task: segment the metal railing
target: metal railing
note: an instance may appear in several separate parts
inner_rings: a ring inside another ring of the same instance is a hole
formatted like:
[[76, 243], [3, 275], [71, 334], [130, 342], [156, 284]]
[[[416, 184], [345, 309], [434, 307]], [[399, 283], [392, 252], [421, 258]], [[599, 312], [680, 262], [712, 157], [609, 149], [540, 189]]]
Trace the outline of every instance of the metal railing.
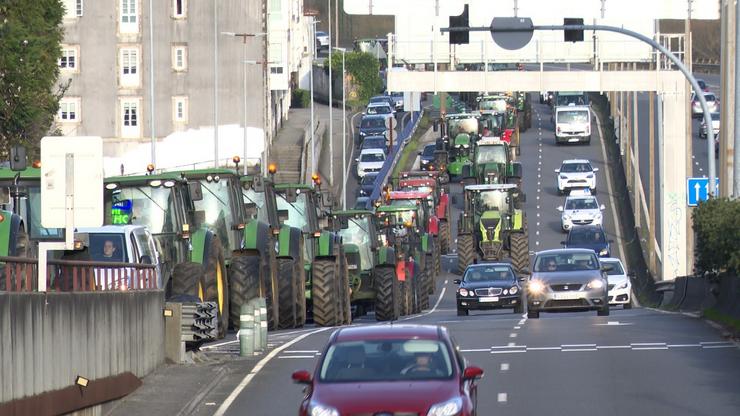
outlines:
[[[61, 260], [49, 260], [46, 279], [48, 291], [59, 292], [123, 291], [157, 289], [159, 284], [156, 266], [151, 265], [127, 263]], [[19, 292], [33, 292], [38, 290], [38, 260], [20, 257], [8, 257], [0, 256], [0, 291]]]

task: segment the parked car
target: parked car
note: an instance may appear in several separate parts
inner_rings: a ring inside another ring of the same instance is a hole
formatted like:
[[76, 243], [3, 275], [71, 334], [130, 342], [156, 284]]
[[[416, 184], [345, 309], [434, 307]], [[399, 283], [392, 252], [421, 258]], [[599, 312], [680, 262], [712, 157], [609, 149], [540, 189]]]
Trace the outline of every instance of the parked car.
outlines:
[[426, 144], [421, 152], [419, 152], [420, 160], [420, 164], [419, 166], [420, 170], [432, 171], [438, 169], [434, 166], [435, 156], [436, 144]]
[[366, 136], [362, 142], [361, 147], [361, 151], [367, 149], [381, 149], [387, 154], [388, 150], [388, 146], [389, 138], [384, 136]]
[[[715, 113], [719, 112], [719, 100], [714, 93], [708, 92], [702, 92], [705, 99], [709, 108], [710, 113]], [[692, 118], [699, 118], [703, 116], [703, 110], [697, 95], [694, 93], [692, 96]]]
[[539, 314], [544, 311], [578, 309], [597, 310], [598, 316], [609, 316], [609, 311], [606, 270], [609, 266], [602, 266], [599, 260], [593, 251], [585, 249], [555, 249], [538, 252], [535, 256], [533, 270], [527, 285], [527, 295], [528, 317], [534, 319], [539, 318]]
[[386, 158], [385, 152], [379, 149], [366, 149], [361, 152], [359, 157], [355, 160], [357, 163], [357, 175], [361, 178], [365, 176], [366, 174], [374, 172], [379, 172], [385, 162]]
[[606, 209], [604, 205], [599, 205], [596, 197], [588, 195], [582, 196], [575, 196], [572, 194], [567, 196], [564, 205], [558, 206], [557, 210], [561, 212], [561, 229], [566, 232], [577, 226], [586, 225], [602, 225], [602, 211]]
[[457, 316], [467, 316], [470, 310], [484, 310], [502, 308], [513, 308], [513, 312], [517, 314], [523, 314], [523, 307], [522, 288], [511, 265], [507, 263], [484, 263], [469, 265], [463, 274], [462, 279], [455, 279], [454, 283], [459, 285], [456, 295], [457, 309]]
[[[720, 113], [711, 113], [712, 127], [713, 132], [715, 136], [719, 134], [720, 128]], [[701, 125], [700, 123], [699, 137], [706, 140], [708, 136], [706, 124], [702, 117]]]
[[387, 136], [386, 117], [382, 115], [366, 115], [362, 117], [359, 127], [359, 135], [361, 140], [367, 136], [373, 136], [380, 135]]
[[326, 49], [328, 49], [329, 45], [329, 37], [327, 33], [322, 31], [317, 31], [315, 32], [316, 40], [316, 44], [317, 50]]
[[587, 225], [573, 228], [569, 232], [566, 240], [561, 243], [567, 248], [580, 248], [593, 250], [599, 257], [609, 257], [610, 253], [610, 246], [611, 240], [606, 239], [606, 233], [601, 225]]
[[620, 259], [616, 258], [604, 258], [600, 260], [603, 265], [611, 266], [611, 270], [607, 270], [608, 280], [608, 301], [610, 305], [622, 305], [624, 309], [629, 309], [632, 307], [631, 288], [631, 274], [627, 273]]
[[357, 190], [357, 197], [364, 196], [370, 196], [374, 188], [374, 185], [378, 175], [378, 173], [374, 172], [373, 173], [369, 173], [362, 177], [359, 182]]
[[395, 114], [395, 110], [393, 106], [385, 101], [380, 102], [371, 102], [367, 105], [366, 109], [365, 114], [370, 115], [391, 115]]
[[390, 105], [395, 111], [396, 103], [392, 96], [386, 95], [379, 95], [370, 98], [369, 103], [386, 103]]
[[483, 369], [469, 366], [445, 327], [424, 325], [395, 324], [391, 325], [347, 327], [339, 329], [332, 334], [313, 374], [305, 370], [292, 373], [293, 381], [307, 386], [298, 414], [302, 416], [377, 415], [471, 416], [477, 414], [477, 380], [483, 376]]
[[583, 159], [573, 159], [563, 161], [560, 168], [554, 170], [557, 175], [557, 189], [560, 194], [567, 193], [570, 189], [588, 187], [592, 194], [596, 194], [596, 173], [600, 169], [592, 167], [590, 161]]

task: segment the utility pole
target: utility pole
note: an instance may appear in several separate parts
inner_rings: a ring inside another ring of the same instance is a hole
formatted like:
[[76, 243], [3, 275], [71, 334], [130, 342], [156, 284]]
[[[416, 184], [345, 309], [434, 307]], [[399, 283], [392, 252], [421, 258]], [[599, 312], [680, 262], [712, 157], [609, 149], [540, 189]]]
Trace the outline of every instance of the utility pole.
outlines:
[[[721, 41], [720, 94], [721, 129], [719, 135], [720, 149], [719, 162], [719, 173], [720, 189], [727, 195], [731, 194], [739, 178], [733, 172], [733, 165], [737, 167], [738, 157], [730, 151], [734, 142], [734, 150], [739, 149], [735, 139], [737, 135], [736, 113], [733, 113], [739, 104], [735, 99], [735, 105], [731, 104], [735, 98], [736, 90], [735, 72], [737, 68], [732, 68], [735, 64], [737, 46], [736, 39], [736, 6], [733, 0], [722, 0], [720, 13], [721, 25]], [[735, 197], [740, 196], [740, 194], [735, 193]]]
[[154, 27], [153, 22], [154, 18], [153, 11], [153, 4], [154, 0], [149, 0], [149, 41], [150, 81], [150, 124], [151, 146], [151, 164], [156, 166], [156, 144], [155, 121], [155, 78], [154, 74], [155, 70], [154, 53]]
[[219, 168], [219, 151], [218, 140], [219, 142], [218, 127], [219, 123], [218, 118], [218, 96], [219, 98], [218, 90], [219, 86], [218, 79], [219, 76], [218, 67], [218, 0], [213, 0], [213, 4], [214, 10], [213, 14], [214, 44], [214, 95], [213, 97], [214, 101], [213, 105], [214, 113], [214, 167]]
[[340, 0], [335, 0], [335, 46], [339, 47], [339, 6]]
[[314, 103], [314, 92], [313, 71], [316, 48], [315, 25], [317, 23], [314, 16], [311, 16], [310, 28], [310, 37], [309, 41], [312, 45], [310, 59], [310, 71], [309, 75], [310, 89], [310, 114], [311, 126], [310, 130], [311, 138], [311, 173], [312, 175], [317, 173], [316, 157], [315, 152], [316, 144], [315, 140]]
[[329, 156], [330, 167], [329, 178], [330, 186], [334, 187], [334, 173], [333, 164], [334, 166], [333, 143], [334, 139], [333, 134], [333, 114], [332, 110], [333, 106], [333, 101], [332, 86], [333, 82], [332, 73], [332, 25], [331, 0], [327, 0], [328, 8], [327, 6], [328, 22], [328, 41], [329, 43], [328, 48], [329, 72], [328, 70], [329, 78]]
[[648, 264], [650, 272], [655, 276], [657, 269], [655, 250], [656, 229], [655, 180], [654, 168], [655, 164], [655, 93], [652, 91], [649, 92], [649, 154], [648, 158], [649, 164], [649, 188], [648, 203], [649, 207], [648, 212], [648, 248], [649, 260]]
[[[731, 162], [733, 167], [732, 180], [733, 181], [732, 194], [733, 198], [740, 198], [740, 128], [737, 127], [740, 126], [740, 89], [737, 85], [737, 81], [740, 74], [740, 54], [738, 54], [737, 45], [740, 44], [740, 18], [740, 1], [737, 1], [735, 13], [733, 17], [735, 21], [735, 42], [734, 46], [735, 58], [735, 75], [733, 79], [735, 82], [734, 88], [735, 98], [735, 115], [733, 151], [733, 158]], [[721, 157], [721, 160], [726, 158], [728, 153], [725, 149]], [[729, 139], [724, 146], [720, 145], [720, 152], [729, 144]], [[722, 171], [726, 171], [725, 165], [723, 165]]]
[[[691, 23], [693, 4], [693, 0], [687, 0], [688, 4], [687, 17], [685, 24], [685, 47], [684, 62], [689, 73], [693, 73], [692, 56], [693, 54], [692, 47]], [[690, 106], [686, 106], [686, 163], [686, 173], [692, 176], [693, 168], [692, 157], [693, 153], [692, 120], [691, 110]], [[687, 270], [691, 273], [694, 268], [694, 241], [693, 222], [691, 214], [691, 207], [686, 216], [686, 224]], [[687, 79], [686, 84], [687, 88], [686, 91], [691, 91], [692, 87]], [[710, 196], [715, 196], [713, 185], [710, 185]], [[712, 124], [711, 121], [707, 124], [708, 131], [712, 131]], [[714, 178], [712, 167], [708, 166], [710, 173], [710, 177]], [[715, 160], [712, 158], [708, 163], [713, 164]], [[696, 93], [701, 94], [704, 92], [699, 89]], [[707, 142], [712, 142], [708, 137]]]
[[[633, 185], [634, 189], [633, 210], [635, 214], [636, 227], [641, 228], [642, 221], [641, 202], [641, 195], [640, 191], [642, 188], [640, 169], [639, 144], [639, 110], [637, 98], [637, 92], [632, 92], [633, 100], [632, 106], [633, 110], [632, 116], [633, 118], [633, 137], [634, 159], [634, 164]], [[637, 63], [633, 63], [633, 70], [637, 71]]]

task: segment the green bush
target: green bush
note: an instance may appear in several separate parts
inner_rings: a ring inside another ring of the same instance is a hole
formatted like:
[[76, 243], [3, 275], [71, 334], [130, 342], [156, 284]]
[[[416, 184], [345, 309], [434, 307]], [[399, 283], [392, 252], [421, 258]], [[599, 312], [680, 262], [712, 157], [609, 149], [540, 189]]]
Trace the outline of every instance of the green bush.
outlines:
[[293, 89], [291, 99], [291, 107], [296, 108], [308, 108], [310, 105], [310, 92], [306, 90], [297, 88]]
[[[368, 53], [362, 52], [347, 52], [345, 58], [345, 68], [347, 73], [351, 75], [353, 80], [358, 87], [358, 96], [356, 100], [353, 100], [355, 104], [364, 106], [372, 96], [379, 94], [383, 89], [383, 82], [379, 75], [380, 65], [378, 59], [374, 56]], [[341, 76], [342, 66], [342, 53], [333, 52], [331, 61], [333, 76]], [[328, 64], [329, 60], [325, 60], [325, 67], [328, 71]]]
[[696, 267], [699, 272], [717, 273], [726, 271], [733, 273], [740, 271], [740, 200], [732, 200], [725, 198], [714, 198], [700, 204], [692, 213], [693, 227], [696, 234]]

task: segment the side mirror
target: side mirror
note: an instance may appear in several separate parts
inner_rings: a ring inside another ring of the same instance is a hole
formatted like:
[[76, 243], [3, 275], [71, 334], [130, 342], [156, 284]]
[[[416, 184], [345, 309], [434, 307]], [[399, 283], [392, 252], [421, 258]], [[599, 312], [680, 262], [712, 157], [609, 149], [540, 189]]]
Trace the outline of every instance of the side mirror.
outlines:
[[198, 181], [193, 181], [188, 183], [191, 199], [193, 201], [200, 201], [203, 199], [203, 195], [201, 183]]
[[459, 285], [461, 284], [461, 279], [454, 279], [453, 282], [454, 284]]
[[355, 158], [355, 160], [354, 158], [355, 162], [359, 162], [359, 158]]
[[598, 172], [599, 170], [599, 168], [593, 168], [593, 172]]
[[564, 209], [563, 206], [559, 206], [556, 208], [558, 210], [556, 211], [563, 212]]
[[603, 210], [601, 211], [605, 210], [605, 205], [603, 204], [601, 204], [599, 208], [601, 209], [599, 210]]
[[483, 376], [484, 372], [481, 368], [472, 366], [464, 369], [463, 374], [463, 380], [473, 380], [481, 378]]
[[556, 173], [560, 173], [560, 169], [555, 169], [554, 172]]
[[307, 371], [305, 370], [301, 370], [293, 373], [291, 379], [292, 377], [293, 382], [299, 384], [311, 384], [312, 380], [311, 374]]

